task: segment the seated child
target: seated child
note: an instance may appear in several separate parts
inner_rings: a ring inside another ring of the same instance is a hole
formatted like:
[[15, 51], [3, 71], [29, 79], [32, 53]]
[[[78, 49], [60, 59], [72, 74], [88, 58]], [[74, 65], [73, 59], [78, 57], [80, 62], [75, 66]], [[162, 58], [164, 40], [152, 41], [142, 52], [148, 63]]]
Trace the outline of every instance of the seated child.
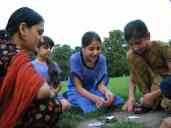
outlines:
[[50, 87], [53, 91], [53, 94], [54, 98], [58, 98], [61, 101], [62, 105], [62, 111], [66, 111], [68, 110], [70, 105], [68, 101], [65, 99], [57, 96], [57, 94], [60, 90], [61, 88], [59, 78], [59, 73], [61, 72], [59, 66], [51, 60], [50, 59], [51, 49], [54, 45], [54, 42], [49, 37], [45, 36], [43, 36], [43, 38], [39, 43], [37, 47], [37, 55], [36, 59], [35, 59], [31, 62], [33, 65], [36, 71], [47, 81], [50, 86]]
[[107, 86], [108, 82], [107, 72], [107, 68], [105, 56], [101, 53], [101, 40], [98, 34], [94, 32], [86, 32], [83, 37], [82, 40], [82, 46], [80, 51], [73, 54], [70, 58], [70, 74], [68, 82], [68, 90], [65, 94], [69, 101], [71, 103], [73, 107], [78, 107], [84, 112], [92, 112], [98, 110], [102, 108], [108, 108], [112, 106], [113, 105], [116, 107], [120, 106], [123, 102], [122, 98], [118, 96], [114, 96]]

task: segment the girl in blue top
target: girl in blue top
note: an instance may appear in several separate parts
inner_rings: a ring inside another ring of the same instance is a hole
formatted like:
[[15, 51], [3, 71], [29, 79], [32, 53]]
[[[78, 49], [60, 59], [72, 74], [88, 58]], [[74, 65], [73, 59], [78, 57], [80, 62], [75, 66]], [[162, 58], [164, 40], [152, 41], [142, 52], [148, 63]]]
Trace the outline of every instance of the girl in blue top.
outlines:
[[70, 105], [70, 103], [65, 99], [61, 97], [57, 96], [57, 94], [60, 90], [61, 88], [59, 78], [59, 74], [61, 71], [59, 67], [56, 63], [51, 60], [50, 59], [51, 50], [54, 45], [54, 43], [51, 38], [47, 37], [48, 36], [43, 36], [42, 40], [38, 43], [37, 50], [37, 55], [36, 59], [35, 59], [31, 62], [36, 71], [47, 81], [52, 91], [55, 99], [56, 98], [61, 101], [62, 107], [62, 111], [67, 111], [69, 109]]
[[113, 104], [117, 105], [123, 103], [123, 101], [120, 97], [113, 96], [112, 92], [107, 88], [107, 81], [108, 83], [107, 77], [107, 73], [106, 60], [102, 53], [101, 52], [101, 40], [98, 34], [94, 32], [87, 32], [83, 35], [82, 40], [82, 46], [81, 51], [73, 54], [70, 58], [69, 65], [70, 63], [70, 74], [68, 82], [68, 89], [67, 94], [66, 92], [69, 102], [74, 106], [80, 107], [83, 112], [92, 112], [97, 110], [97, 109], [111, 106]]

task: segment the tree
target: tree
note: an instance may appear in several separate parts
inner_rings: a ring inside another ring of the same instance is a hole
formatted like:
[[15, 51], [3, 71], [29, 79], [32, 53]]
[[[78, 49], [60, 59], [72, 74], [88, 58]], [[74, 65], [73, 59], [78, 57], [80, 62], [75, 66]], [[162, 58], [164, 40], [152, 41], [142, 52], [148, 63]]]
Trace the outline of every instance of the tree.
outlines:
[[110, 77], [125, 75], [129, 74], [128, 73], [128, 67], [126, 55], [127, 50], [126, 43], [125, 39], [124, 38], [123, 32], [119, 30], [114, 30], [110, 32], [109, 31], [109, 36], [108, 38], [104, 38], [103, 47], [102, 49], [106, 57], [107, 61], [108, 73]]
[[52, 53], [52, 59], [59, 64], [59, 65], [62, 70], [62, 75], [61, 73], [62, 80], [66, 80], [68, 78], [69, 74], [69, 58], [71, 55], [73, 51], [73, 49], [68, 45], [55, 45]]
[[[106, 56], [107, 61], [108, 73], [110, 77], [120, 76], [123, 75], [127, 75], [128, 73], [128, 67], [126, 55], [127, 49], [126, 44], [127, 44], [124, 38], [123, 32], [119, 30], [114, 30], [110, 32], [109, 33], [109, 37], [104, 39], [104, 41], [102, 44], [102, 51], [103, 51], [105, 56]], [[52, 59], [58, 63], [63, 72], [61, 75], [62, 75], [62, 79], [65, 80], [68, 78], [69, 74], [69, 59], [72, 53], [74, 53], [80, 51], [80, 47], [76, 47], [73, 49], [68, 45], [55, 45], [55, 46], [52, 53]]]
[[77, 45], [73, 51], [73, 53], [78, 52], [79, 52], [81, 48], [78, 46]]
[[171, 38], [168, 42], [171, 47]]

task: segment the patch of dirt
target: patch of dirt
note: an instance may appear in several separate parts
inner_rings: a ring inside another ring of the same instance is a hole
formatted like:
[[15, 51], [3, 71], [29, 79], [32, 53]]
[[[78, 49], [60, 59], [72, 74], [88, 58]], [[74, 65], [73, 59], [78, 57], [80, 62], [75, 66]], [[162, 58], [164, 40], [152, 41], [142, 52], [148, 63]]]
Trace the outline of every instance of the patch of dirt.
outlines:
[[[112, 114], [109, 114], [115, 116], [117, 121], [129, 121], [141, 124], [145, 125], [144, 126], [144, 128], [159, 128], [160, 126], [161, 121], [166, 117], [171, 116], [171, 114], [168, 114], [162, 111], [158, 112], [151, 112], [143, 114], [133, 114], [125, 112], [116, 112]], [[101, 121], [99, 122], [105, 122], [105, 115], [102, 117], [100, 117], [97, 119], [86, 120], [82, 122], [80, 122], [80, 125], [76, 128], [102, 128], [100, 127], [89, 127], [88, 124], [97, 122]], [[139, 118], [133, 119], [129, 119], [127, 118], [131, 116], [135, 116]], [[103, 128], [107, 127], [105, 124]]]

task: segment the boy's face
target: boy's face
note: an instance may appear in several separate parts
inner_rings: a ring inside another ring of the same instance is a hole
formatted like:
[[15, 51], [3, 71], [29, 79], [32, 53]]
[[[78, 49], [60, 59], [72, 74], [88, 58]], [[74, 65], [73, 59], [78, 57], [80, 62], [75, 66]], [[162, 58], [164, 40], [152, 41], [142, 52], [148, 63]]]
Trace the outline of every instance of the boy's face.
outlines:
[[131, 46], [131, 47], [135, 53], [140, 54], [138, 55], [143, 55], [145, 52], [147, 48], [149, 42], [149, 38], [143, 38], [139, 39], [131, 39], [129, 42], [129, 43]]
[[44, 45], [40, 46], [40, 48], [38, 50], [38, 56], [39, 56], [45, 59], [48, 59], [51, 53], [51, 48], [49, 46]]

